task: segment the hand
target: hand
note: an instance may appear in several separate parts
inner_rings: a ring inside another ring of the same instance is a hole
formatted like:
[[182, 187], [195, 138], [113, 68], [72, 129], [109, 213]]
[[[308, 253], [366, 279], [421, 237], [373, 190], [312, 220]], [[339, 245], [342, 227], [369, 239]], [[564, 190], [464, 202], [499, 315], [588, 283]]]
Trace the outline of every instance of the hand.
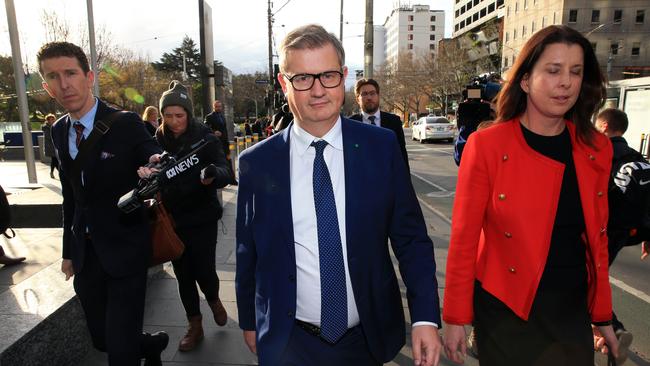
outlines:
[[466, 352], [466, 333], [463, 325], [447, 324], [444, 334], [444, 347], [447, 358], [456, 363], [460, 364], [464, 363], [464, 360]]
[[250, 331], [244, 330], [243, 333], [244, 340], [249, 349], [252, 353], [257, 354], [256, 349], [256, 331]]
[[61, 270], [65, 275], [65, 279], [67, 282], [70, 278], [74, 276], [74, 271], [73, 267], [72, 260], [68, 259], [63, 259], [61, 265]]
[[214, 135], [217, 137], [221, 137], [222, 135], [223, 134], [219, 131], [214, 131]]
[[148, 178], [153, 174], [159, 171], [159, 169], [147, 167], [139, 167], [137, 171], [139, 178], [143, 179]]
[[149, 159], [149, 163], [158, 163], [160, 160], [161, 154], [152, 154]]
[[441, 340], [436, 327], [429, 325], [420, 325], [412, 328], [412, 348], [414, 363], [417, 366], [437, 366], [439, 362], [441, 347]]
[[618, 349], [618, 340], [613, 329], [612, 324], [607, 326], [597, 326], [599, 327], [592, 326], [594, 337], [594, 350], [599, 351], [602, 353], [606, 354], [611, 351], [612, 355], [617, 358], [619, 354]]
[[650, 242], [646, 241], [643, 241], [641, 244], [641, 249], [642, 253], [641, 256], [641, 260], [645, 260], [650, 254]]

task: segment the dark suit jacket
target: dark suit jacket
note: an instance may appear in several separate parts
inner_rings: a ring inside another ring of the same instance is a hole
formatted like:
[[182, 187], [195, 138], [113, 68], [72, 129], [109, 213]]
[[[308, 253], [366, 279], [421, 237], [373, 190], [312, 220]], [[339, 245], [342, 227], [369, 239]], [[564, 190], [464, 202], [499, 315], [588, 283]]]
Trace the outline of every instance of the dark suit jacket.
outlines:
[[[405, 324], [400, 291], [389, 253], [388, 238], [399, 261], [402, 277], [407, 287], [407, 297], [412, 321], [429, 321], [440, 324], [439, 304], [432, 243], [428, 235], [422, 214], [393, 133], [387, 130], [366, 125], [342, 118], [345, 179], [347, 252], [350, 276], [361, 323], [371, 352], [377, 360], [389, 361], [398, 353], [405, 341]], [[276, 365], [287, 344], [294, 323], [296, 307], [296, 270], [290, 183], [290, 127], [244, 151], [240, 157], [240, 180], [238, 196], [236, 241], [237, 245], [236, 289], [240, 328], [246, 330], [257, 330], [257, 348], [260, 365]]]
[[226, 122], [224, 117], [222, 113], [214, 111], [206, 115], [204, 123], [214, 131], [218, 131], [222, 133], [219, 139], [221, 143], [224, 154], [227, 157], [229, 154], [229, 140]]
[[[395, 134], [400, 148], [401, 153], [406, 164], [408, 170], [410, 170], [408, 156], [405, 145], [405, 139], [402, 124], [400, 117], [394, 114], [382, 111], [380, 111], [380, 123], [382, 127], [392, 130]], [[349, 117], [349, 118], [353, 120], [362, 121], [362, 114], [355, 114]]]
[[[135, 188], [138, 182], [137, 169], [147, 163], [150, 156], [161, 151], [145, 128], [139, 116], [134, 113], [128, 113], [115, 121], [109, 131], [98, 141], [97, 146], [83, 167], [84, 184], [81, 192], [74, 192], [70, 172], [73, 161], [69, 155], [68, 134], [71, 122], [68, 115], [63, 116], [54, 124], [52, 132], [53, 140], [60, 163], [60, 172], [63, 196], [63, 259], [72, 259], [75, 272], [79, 273], [83, 267], [86, 243], [86, 227], [90, 236], [93, 247], [105, 271], [112, 276], [119, 277], [142, 272], [143, 268], [147, 268], [151, 250], [149, 229], [143, 208], [126, 215], [116, 207], [120, 197]], [[99, 100], [94, 122], [105, 118], [116, 110]]]

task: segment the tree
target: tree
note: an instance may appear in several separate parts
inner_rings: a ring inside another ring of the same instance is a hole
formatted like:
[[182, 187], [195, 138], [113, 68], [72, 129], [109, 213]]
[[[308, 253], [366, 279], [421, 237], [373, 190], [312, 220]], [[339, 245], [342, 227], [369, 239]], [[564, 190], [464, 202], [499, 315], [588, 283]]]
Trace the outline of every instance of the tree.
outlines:
[[156, 70], [169, 73], [182, 80], [182, 74], [184, 69], [183, 64], [183, 59], [185, 56], [185, 68], [188, 78], [193, 81], [196, 82], [200, 81], [202, 64], [200, 54], [196, 44], [189, 36], [185, 35], [180, 46], [173, 49], [171, 53], [163, 53], [163, 54], [158, 62], [153, 62], [152, 65]]
[[266, 115], [266, 109], [264, 106], [265, 97], [267, 94], [267, 84], [257, 84], [255, 80], [268, 80], [268, 74], [260, 72], [252, 74], [241, 74], [233, 76], [233, 100], [234, 116], [249, 118], [255, 115], [255, 101], [257, 101], [259, 115]]

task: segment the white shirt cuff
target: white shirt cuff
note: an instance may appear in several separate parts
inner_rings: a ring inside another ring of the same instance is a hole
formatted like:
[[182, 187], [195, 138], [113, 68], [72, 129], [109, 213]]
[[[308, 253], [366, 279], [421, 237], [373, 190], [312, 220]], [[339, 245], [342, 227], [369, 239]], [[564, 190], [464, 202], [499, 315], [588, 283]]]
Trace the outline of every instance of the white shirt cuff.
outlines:
[[439, 328], [438, 324], [437, 324], [433, 322], [423, 321], [419, 321], [412, 324], [412, 327], [425, 326], [432, 326], [436, 328]]

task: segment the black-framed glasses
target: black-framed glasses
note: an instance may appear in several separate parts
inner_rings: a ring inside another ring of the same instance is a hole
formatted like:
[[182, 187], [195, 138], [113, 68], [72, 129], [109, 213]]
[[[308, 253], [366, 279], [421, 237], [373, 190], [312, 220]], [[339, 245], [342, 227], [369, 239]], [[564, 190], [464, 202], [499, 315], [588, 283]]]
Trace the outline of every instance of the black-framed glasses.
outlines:
[[290, 77], [284, 73], [283, 76], [291, 83], [293, 88], [298, 91], [305, 91], [312, 88], [316, 79], [318, 79], [324, 88], [334, 88], [339, 86], [343, 79], [343, 73], [339, 71], [327, 71], [317, 74], [311, 74], [307, 73], [297, 74]]

